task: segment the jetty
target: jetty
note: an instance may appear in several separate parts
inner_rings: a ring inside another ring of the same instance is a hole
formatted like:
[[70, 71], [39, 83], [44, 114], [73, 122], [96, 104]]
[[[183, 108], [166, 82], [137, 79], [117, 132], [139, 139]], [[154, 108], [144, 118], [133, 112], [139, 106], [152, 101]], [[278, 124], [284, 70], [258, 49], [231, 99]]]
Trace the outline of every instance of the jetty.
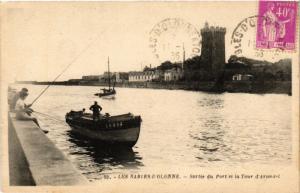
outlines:
[[15, 113], [9, 111], [8, 116], [8, 136], [9, 158], [9, 181], [11, 186], [58, 186], [81, 185], [87, 185], [88, 181], [72, 164], [67, 158], [42, 131], [33, 121], [27, 121], [17, 120], [15, 117]]

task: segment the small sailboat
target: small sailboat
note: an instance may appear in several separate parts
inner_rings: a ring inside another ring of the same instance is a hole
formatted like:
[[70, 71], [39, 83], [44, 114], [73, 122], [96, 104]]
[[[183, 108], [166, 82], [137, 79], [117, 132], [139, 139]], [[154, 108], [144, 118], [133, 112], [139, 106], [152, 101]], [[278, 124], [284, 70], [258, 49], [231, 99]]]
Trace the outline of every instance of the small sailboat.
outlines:
[[94, 94], [96, 95], [94, 96], [97, 96], [105, 98], [113, 98], [115, 96], [116, 92], [115, 87], [114, 89], [115, 85], [115, 81], [113, 86], [111, 89], [111, 78], [110, 74], [109, 61], [109, 56], [108, 58], [108, 87], [109, 85], [108, 89], [106, 88], [101, 89], [102, 92]]

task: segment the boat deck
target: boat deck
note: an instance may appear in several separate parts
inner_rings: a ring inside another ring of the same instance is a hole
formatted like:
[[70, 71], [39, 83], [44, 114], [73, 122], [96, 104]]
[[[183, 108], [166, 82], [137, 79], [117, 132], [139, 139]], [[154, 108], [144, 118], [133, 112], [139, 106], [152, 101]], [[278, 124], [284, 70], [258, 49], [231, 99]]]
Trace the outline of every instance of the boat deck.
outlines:
[[[100, 120], [102, 119], [106, 119], [110, 121], [124, 121], [134, 118], [134, 116], [132, 114], [128, 113], [126, 114], [119, 115], [107, 117], [105, 115], [101, 115]], [[83, 119], [92, 120], [93, 120], [92, 114], [84, 114], [82, 117]]]

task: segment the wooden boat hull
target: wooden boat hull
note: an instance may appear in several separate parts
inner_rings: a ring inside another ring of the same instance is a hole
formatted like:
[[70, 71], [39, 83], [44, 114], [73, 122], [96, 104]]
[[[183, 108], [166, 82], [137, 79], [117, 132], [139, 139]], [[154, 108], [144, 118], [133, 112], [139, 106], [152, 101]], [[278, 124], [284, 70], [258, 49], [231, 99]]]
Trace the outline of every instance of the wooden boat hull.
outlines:
[[99, 141], [99, 142], [119, 146], [133, 147], [137, 142], [139, 137], [140, 131], [141, 120], [139, 116], [136, 116], [128, 120], [124, 119], [118, 120], [111, 119], [113, 120], [103, 120], [98, 122], [91, 120], [83, 120], [86, 122], [82, 124], [82, 118], [77, 118], [71, 117], [67, 115], [66, 117], [66, 121], [70, 126], [73, 132], [80, 134], [91, 139]]
[[139, 137], [140, 129], [139, 127], [132, 128], [120, 130], [108, 131], [98, 131], [96, 132], [92, 130], [84, 128], [79, 127], [81, 126], [70, 125], [73, 131], [77, 133], [85, 136], [91, 139], [98, 140], [99, 140], [104, 143], [119, 145], [123, 145], [133, 147], [136, 143], [137, 142]]
[[115, 97], [116, 93], [116, 91], [114, 90], [110, 90], [112, 91], [109, 91], [101, 93], [96, 93], [95, 96], [98, 96], [102, 98], [110, 98]]

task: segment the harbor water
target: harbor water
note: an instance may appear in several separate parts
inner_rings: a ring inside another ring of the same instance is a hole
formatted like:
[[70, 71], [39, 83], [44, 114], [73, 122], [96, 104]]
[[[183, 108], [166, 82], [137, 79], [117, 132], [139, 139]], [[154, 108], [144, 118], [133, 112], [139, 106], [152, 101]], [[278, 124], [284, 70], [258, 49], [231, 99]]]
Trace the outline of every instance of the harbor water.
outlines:
[[[131, 172], [142, 172], [158, 164], [167, 167], [179, 165], [186, 167], [214, 167], [220, 165], [232, 166], [244, 163], [265, 164], [288, 164], [291, 160], [291, 111], [292, 97], [284, 94], [267, 94], [263, 95], [242, 93], [230, 93], [216, 94], [192, 91], [124, 88], [117, 88], [117, 94], [115, 99], [105, 100], [93, 95], [101, 88], [89, 86], [51, 86], [43, 96], [34, 104], [33, 109], [51, 116], [51, 118], [40, 114], [34, 114], [38, 119], [42, 127], [50, 131], [47, 135], [64, 154], [69, 158], [76, 168], [91, 181], [97, 182], [103, 174], [112, 174]], [[123, 151], [102, 149], [96, 146], [89, 140], [73, 134], [70, 127], [64, 121], [65, 114], [71, 110], [80, 110], [84, 107], [87, 112], [95, 100], [102, 106], [103, 111], [113, 115], [131, 112], [142, 117], [142, 125], [139, 139], [136, 145], [130, 150]], [[16, 85], [12, 87], [19, 89], [24, 86], [29, 89], [29, 97], [25, 100], [28, 105], [46, 86], [40, 85]]]

